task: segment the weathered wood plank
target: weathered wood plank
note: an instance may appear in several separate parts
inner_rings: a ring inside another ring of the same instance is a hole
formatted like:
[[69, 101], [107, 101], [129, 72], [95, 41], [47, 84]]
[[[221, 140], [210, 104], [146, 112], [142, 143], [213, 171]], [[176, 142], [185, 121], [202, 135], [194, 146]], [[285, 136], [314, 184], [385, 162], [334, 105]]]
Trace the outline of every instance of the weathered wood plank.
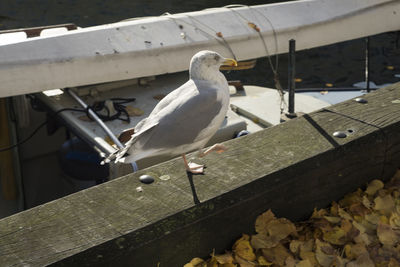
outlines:
[[[228, 246], [243, 232], [251, 233], [256, 215], [270, 208], [279, 216], [284, 216], [296, 221], [310, 214], [314, 207], [323, 207], [374, 178], [388, 178], [400, 164], [400, 83], [367, 95], [367, 105], [350, 101], [325, 109], [242, 138], [229, 141], [224, 144], [230, 149], [222, 155], [211, 155], [203, 160], [208, 166], [205, 175], [188, 176], [179, 158], [77, 193], [4, 219], [0, 221], [0, 266], [11, 266], [25, 265], [38, 266], [53, 264], [63, 266], [156, 266], [159, 261], [162, 266], [180, 266], [194, 255], [206, 256], [214, 246], [218, 253]], [[150, 173], [158, 178], [153, 184], [145, 185], [138, 182], [138, 176]], [[339, 130], [351, 131], [346, 139], [333, 138], [332, 133]], [[158, 179], [163, 175], [169, 175], [169, 180]], [[137, 186], [142, 186], [143, 192], [136, 192]]]

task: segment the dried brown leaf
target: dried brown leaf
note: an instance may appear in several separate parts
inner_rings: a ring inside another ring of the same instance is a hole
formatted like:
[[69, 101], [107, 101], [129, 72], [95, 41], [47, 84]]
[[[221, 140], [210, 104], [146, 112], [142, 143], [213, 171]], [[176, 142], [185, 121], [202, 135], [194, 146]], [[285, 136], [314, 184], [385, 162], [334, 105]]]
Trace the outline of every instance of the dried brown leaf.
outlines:
[[375, 195], [377, 191], [378, 191], [384, 187], [384, 183], [382, 181], [378, 180], [374, 180], [370, 182], [365, 192], [367, 195], [371, 196]]
[[367, 251], [365, 244], [361, 243], [354, 244], [350, 243], [349, 243], [345, 245], [344, 250], [345, 254], [347, 259], [351, 260], [355, 260], [356, 259], [361, 255], [368, 252]]
[[346, 239], [347, 233], [341, 228], [337, 226], [333, 228], [332, 231], [326, 232], [324, 232], [323, 237], [324, 240], [332, 244], [337, 245], [343, 245], [346, 243]]
[[282, 244], [278, 244], [276, 247], [264, 249], [261, 250], [263, 255], [267, 261], [268, 261], [281, 266], [284, 265], [286, 259], [291, 255], [288, 251]]
[[265, 257], [261, 255], [261, 257], [260, 255], [257, 259], [258, 264], [261, 266], [269, 266], [273, 265], [273, 263], [268, 261], [267, 262], [267, 258], [266, 260]]
[[240, 267], [254, 267], [258, 265], [255, 262], [249, 261], [240, 257], [241, 256], [235, 255], [234, 258], [235, 258], [235, 262], [239, 264]]
[[389, 215], [393, 212], [395, 207], [395, 203], [391, 195], [386, 195], [382, 197], [381, 196], [377, 196], [374, 200], [375, 206], [374, 204], [374, 209], [381, 212], [382, 214]]
[[306, 260], [302, 260], [297, 263], [296, 263], [295, 267], [313, 267], [316, 265], [313, 265], [307, 258]]
[[377, 213], [370, 213], [372, 214], [368, 214], [364, 216], [366, 221], [373, 225], [377, 225], [379, 223], [380, 219], [380, 215]]
[[350, 205], [349, 209], [352, 215], [355, 216], [360, 216], [362, 217], [372, 212], [367, 208], [365, 207], [363, 203], [359, 202], [361, 203], [355, 203], [351, 205]]
[[357, 259], [348, 263], [347, 263], [346, 267], [375, 267], [375, 265], [374, 263], [369, 256], [369, 254], [367, 253], [363, 253], [365, 254], [360, 255]]
[[335, 217], [339, 216], [338, 209], [339, 209], [339, 205], [334, 201], [333, 201], [330, 208], [330, 216], [335, 216]]
[[294, 224], [288, 220], [284, 218], [280, 218], [278, 219], [272, 219], [267, 225], [268, 230], [268, 234], [272, 237], [277, 238], [275, 239], [281, 240], [285, 238], [289, 235], [295, 233], [296, 233], [296, 228]]
[[309, 252], [313, 250], [314, 245], [315, 241], [314, 239], [311, 239], [307, 241], [302, 243], [300, 246], [300, 253], [303, 252]]
[[332, 216], [324, 216], [324, 220], [325, 218], [329, 223], [336, 224], [340, 223], [341, 222], [341, 218], [340, 217]]
[[126, 106], [126, 110], [129, 116], [133, 117], [134, 116], [142, 116], [144, 113], [144, 111], [139, 108], [131, 106]]
[[312, 236], [314, 240], [317, 239], [322, 239], [323, 235], [324, 232], [320, 229], [319, 228], [315, 228], [314, 231], [313, 236]]
[[302, 244], [303, 246], [305, 242], [303, 241], [295, 240], [291, 240], [290, 245], [289, 243], [289, 248], [292, 253], [296, 255], [300, 252], [300, 247]]
[[313, 219], [323, 218], [323, 217], [328, 215], [328, 212], [324, 209], [317, 210], [316, 208], [315, 208], [310, 218]]
[[373, 205], [370, 200], [369, 200], [367, 196], [364, 195], [362, 199], [362, 203], [366, 208], [370, 209], [374, 206]]
[[207, 262], [207, 263], [206, 267], [218, 267], [218, 263], [215, 257], [213, 255]]
[[82, 121], [88, 122], [92, 122], [94, 120], [91, 120], [88, 116], [84, 115], [80, 116], [77, 118]]
[[199, 258], [195, 257], [197, 258], [194, 258], [188, 263], [183, 266], [185, 267], [204, 267], [206, 266], [206, 262], [203, 259]]
[[362, 191], [361, 189], [357, 189], [357, 191], [355, 192], [350, 193], [344, 196], [344, 198], [339, 201], [339, 205], [342, 207], [348, 207], [352, 205], [352, 204], [356, 204], [362, 202]]
[[344, 219], [341, 223], [341, 227], [346, 233], [346, 237], [348, 241], [352, 240], [357, 236], [361, 233], [360, 232], [357, 228], [353, 226], [352, 222], [349, 221]]
[[343, 218], [344, 219], [351, 220], [349, 221], [353, 220], [352, 216], [351, 216], [343, 209], [339, 207], [338, 209], [338, 213], [339, 217]]
[[400, 264], [396, 259], [392, 257], [393, 258], [390, 258], [388, 265], [388, 267], [400, 267]]
[[249, 236], [245, 234], [243, 234], [243, 236], [234, 243], [233, 248], [234, 253], [238, 256], [244, 259], [244, 260], [253, 261], [256, 259], [256, 254], [255, 256], [254, 251], [250, 244], [249, 240]]
[[251, 237], [251, 244], [254, 249], [269, 248], [276, 246], [279, 242], [280, 240], [274, 237], [269, 236], [265, 234], [256, 234]]
[[308, 260], [312, 265], [313, 266], [318, 266], [318, 264], [317, 260], [315, 256], [315, 253], [312, 251], [306, 251], [302, 252], [301, 250], [300, 254], [300, 258], [303, 260]]
[[227, 263], [223, 264], [219, 264], [219, 267], [237, 267], [237, 265], [233, 263]]
[[361, 243], [367, 245], [367, 246], [373, 243], [374, 243], [378, 242], [376, 237], [375, 235], [371, 235], [366, 233], [361, 233], [356, 237], [354, 238], [354, 242], [359, 243]]
[[275, 216], [271, 210], [269, 208], [269, 210], [258, 216], [255, 223], [255, 229], [257, 233], [262, 233], [267, 234], [268, 232], [268, 225], [271, 220], [275, 219]]
[[316, 245], [316, 249], [315, 256], [319, 264], [324, 267], [328, 267], [331, 266], [332, 263], [335, 257], [335, 255], [334, 257], [335, 251], [331, 245], [327, 243], [321, 241], [317, 239], [315, 243]]
[[377, 230], [377, 235], [380, 242], [384, 245], [393, 246], [399, 242], [399, 237], [395, 231], [394, 231], [390, 225], [382, 223], [378, 223]]
[[330, 267], [345, 267], [346, 265], [349, 261], [350, 260], [341, 257], [337, 255], [335, 255], [334, 258], [333, 262], [332, 262]]
[[389, 219], [389, 223], [392, 228], [400, 228], [400, 214], [396, 211], [391, 214]]
[[231, 253], [230, 252], [226, 252], [228, 253], [217, 255], [215, 255], [213, 256], [219, 264], [222, 264], [233, 263], [234, 258], [233, 257]]
[[[333, 228], [331, 224], [325, 217], [327, 217], [328, 216], [324, 216], [324, 218], [315, 219], [313, 223], [313, 225], [315, 228], [319, 228], [320, 230], [325, 232], [332, 231]], [[339, 222], [341, 219], [338, 217], [333, 217], [335, 218], [339, 218]]]
[[294, 258], [292, 256], [288, 256], [290, 257], [287, 257], [285, 261], [285, 265], [283, 266], [288, 267], [294, 267], [296, 266], [296, 262]]

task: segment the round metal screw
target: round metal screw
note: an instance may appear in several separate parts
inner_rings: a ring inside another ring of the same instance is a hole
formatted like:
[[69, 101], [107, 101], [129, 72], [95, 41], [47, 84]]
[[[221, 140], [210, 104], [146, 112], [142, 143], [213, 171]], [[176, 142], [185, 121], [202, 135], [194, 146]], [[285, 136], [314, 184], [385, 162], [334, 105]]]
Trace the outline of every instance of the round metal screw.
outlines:
[[146, 175], [141, 175], [139, 178], [139, 179], [142, 183], [149, 184], [153, 183], [155, 179], [152, 176], [148, 175], [144, 174]]
[[359, 97], [354, 99], [356, 100], [355, 101], [359, 103], [364, 104], [368, 102], [366, 99]]
[[333, 135], [334, 137], [343, 138], [347, 137], [347, 134], [344, 132], [341, 131], [337, 131], [333, 133]]

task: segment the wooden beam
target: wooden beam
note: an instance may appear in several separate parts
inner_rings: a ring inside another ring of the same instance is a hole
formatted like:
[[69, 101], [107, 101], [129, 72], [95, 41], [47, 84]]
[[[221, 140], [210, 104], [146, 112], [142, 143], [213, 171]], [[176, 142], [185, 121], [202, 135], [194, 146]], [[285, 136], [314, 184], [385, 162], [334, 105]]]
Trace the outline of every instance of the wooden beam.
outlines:
[[[270, 208], [278, 216], [284, 216], [292, 220], [302, 219], [310, 215], [314, 207], [326, 207], [331, 201], [340, 199], [345, 194], [365, 185], [369, 181], [376, 178], [386, 178], [392, 175], [400, 163], [400, 84], [396, 84], [364, 96], [368, 103], [362, 104], [352, 100], [315, 112], [254, 134], [229, 141], [224, 144], [230, 149], [222, 155], [213, 154], [204, 159], [207, 168], [205, 175], [187, 176], [181, 159], [176, 159], [71, 195], [0, 220], [0, 266], [32, 265], [37, 266], [52, 264], [59, 266], [158, 266], [181, 266], [195, 256], [207, 256], [214, 247], [216, 254], [231, 246], [233, 241], [243, 233], [252, 233], [254, 221], [257, 215]], [[154, 183], [147, 185], [140, 183], [138, 177], [143, 174], [149, 174], [157, 178]], [[338, 138], [331, 135], [336, 131], [344, 131], [348, 134], [346, 138]], [[136, 190], [140, 185], [144, 191]]]

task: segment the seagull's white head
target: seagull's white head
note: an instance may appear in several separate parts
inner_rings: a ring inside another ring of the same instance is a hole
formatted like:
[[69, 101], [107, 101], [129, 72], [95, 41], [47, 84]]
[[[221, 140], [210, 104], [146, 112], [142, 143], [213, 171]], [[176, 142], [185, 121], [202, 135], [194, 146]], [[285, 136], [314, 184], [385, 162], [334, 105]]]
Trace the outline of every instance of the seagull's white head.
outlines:
[[219, 71], [220, 66], [223, 65], [233, 66], [237, 66], [237, 62], [233, 59], [226, 58], [222, 57], [219, 53], [212, 51], [205, 50], [197, 53], [191, 59], [189, 71], [191, 79], [204, 80], [217, 81], [217, 82], [221, 79], [221, 75], [222, 75]]

